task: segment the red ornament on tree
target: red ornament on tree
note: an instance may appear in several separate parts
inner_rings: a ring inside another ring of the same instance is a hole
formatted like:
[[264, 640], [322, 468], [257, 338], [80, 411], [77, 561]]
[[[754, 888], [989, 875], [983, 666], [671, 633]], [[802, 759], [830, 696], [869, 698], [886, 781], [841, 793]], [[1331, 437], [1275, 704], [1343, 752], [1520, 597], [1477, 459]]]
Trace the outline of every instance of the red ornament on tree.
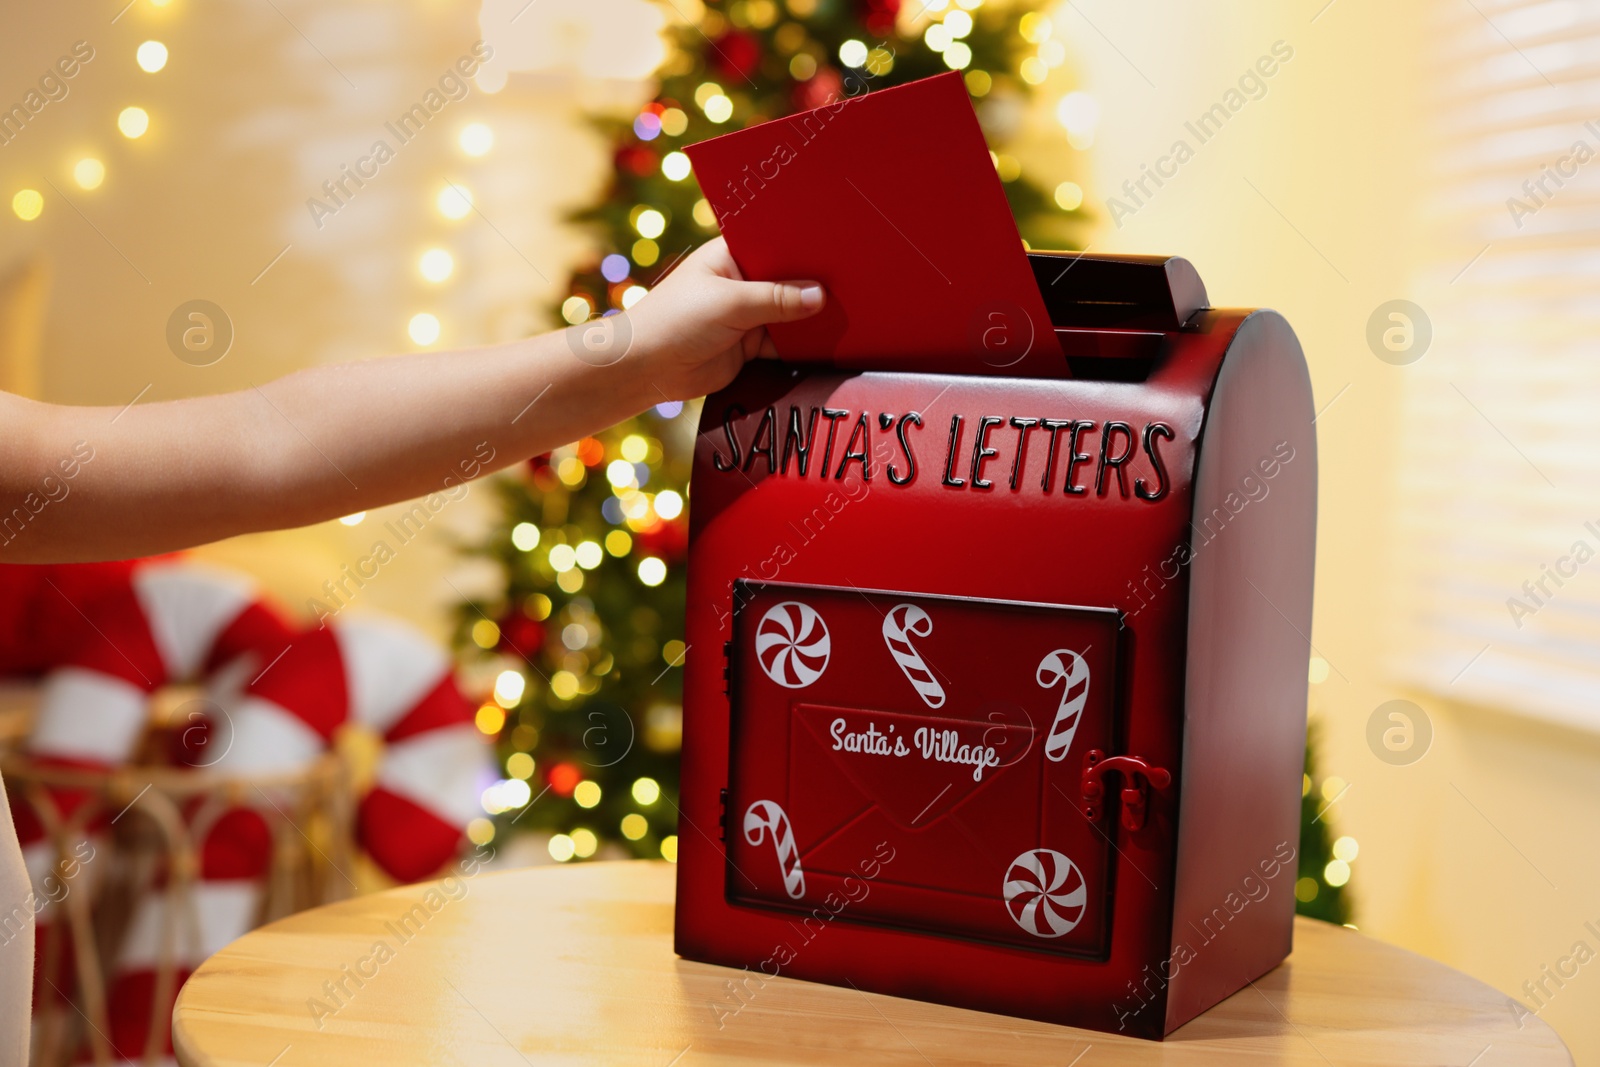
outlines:
[[886, 37], [894, 31], [896, 19], [900, 6], [900, 0], [863, 0], [858, 5], [859, 16], [869, 34], [880, 37]]
[[618, 169], [627, 171], [639, 177], [644, 177], [653, 173], [658, 165], [658, 156], [653, 150], [636, 145], [622, 148], [616, 153], [615, 162]]
[[839, 100], [842, 96], [843, 80], [838, 71], [831, 67], [822, 67], [809, 79], [799, 84], [795, 91], [795, 99], [798, 110], [812, 110]]
[[637, 532], [635, 538], [638, 547], [644, 554], [656, 556], [670, 563], [682, 560], [686, 554], [688, 546], [688, 529], [686, 521], [682, 518], [671, 521], [661, 521], [652, 526]]
[[543, 648], [546, 638], [546, 631], [543, 623], [531, 619], [519, 611], [514, 611], [499, 621], [500, 636], [499, 649], [529, 660]]
[[559, 796], [564, 797], [570, 797], [582, 777], [581, 771], [573, 763], [563, 762], [553, 766], [548, 773], [547, 780], [551, 790]]
[[749, 77], [760, 63], [762, 55], [760, 42], [752, 35], [739, 31], [730, 31], [717, 38], [713, 45], [712, 60], [714, 69], [721, 75], [730, 79], [744, 79]]

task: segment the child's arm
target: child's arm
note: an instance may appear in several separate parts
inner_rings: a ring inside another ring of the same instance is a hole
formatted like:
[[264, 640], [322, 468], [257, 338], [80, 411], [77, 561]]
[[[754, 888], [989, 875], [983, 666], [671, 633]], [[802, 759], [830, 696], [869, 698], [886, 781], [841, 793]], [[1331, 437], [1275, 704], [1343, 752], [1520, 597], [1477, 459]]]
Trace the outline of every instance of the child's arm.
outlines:
[[699, 249], [632, 310], [610, 320], [608, 336], [632, 339], [593, 351], [572, 335], [584, 326], [503, 345], [459, 352], [419, 354], [309, 369], [235, 393], [117, 408], [63, 407], [0, 396], [0, 562], [78, 561], [154, 554], [250, 531], [299, 526], [434, 492], [589, 434], [663, 401], [688, 399], [723, 387], [752, 355], [773, 353], [763, 325], [804, 318], [822, 307], [823, 293], [814, 283], [745, 283], [720, 238]]

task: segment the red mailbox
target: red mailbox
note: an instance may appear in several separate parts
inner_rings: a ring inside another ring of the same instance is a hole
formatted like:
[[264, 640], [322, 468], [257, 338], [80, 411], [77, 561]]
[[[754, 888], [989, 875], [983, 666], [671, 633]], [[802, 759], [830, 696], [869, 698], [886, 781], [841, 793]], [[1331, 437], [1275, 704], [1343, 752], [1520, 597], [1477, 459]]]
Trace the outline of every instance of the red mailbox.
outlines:
[[1316, 467], [1309, 375], [1293, 331], [1272, 311], [1209, 310], [1201, 280], [1181, 258], [1030, 255], [1065, 356], [1059, 377], [1007, 377], [1004, 344], [991, 342], [968, 375], [920, 373], [904, 365], [861, 370], [757, 361], [705, 405], [694, 465], [676, 948], [693, 960], [1157, 1039], [1280, 963], [1291, 947], [1312, 584]]

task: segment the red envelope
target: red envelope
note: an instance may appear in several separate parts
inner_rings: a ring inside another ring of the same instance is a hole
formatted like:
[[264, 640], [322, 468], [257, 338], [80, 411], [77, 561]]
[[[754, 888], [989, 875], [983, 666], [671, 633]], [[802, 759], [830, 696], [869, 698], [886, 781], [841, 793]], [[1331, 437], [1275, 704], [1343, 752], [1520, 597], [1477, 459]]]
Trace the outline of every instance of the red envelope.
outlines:
[[[1108, 836], [1085, 816], [1080, 788], [1086, 753], [1112, 746], [1120, 619], [1113, 610], [740, 580], [736, 581], [733, 638], [728, 647], [732, 737], [726, 807], [729, 900], [806, 914], [832, 893], [852, 901], [840, 918], [1100, 959], [1106, 950], [1111, 869]], [[862, 897], [853, 873], [886, 840], [895, 841], [895, 862]], [[1053, 885], [1048, 903], [1024, 891], [1036, 880]], [[992, 860], [1017, 856], [1004, 880]]]
[[954, 72], [891, 88], [872, 89], [867, 74], [856, 72], [847, 77], [844, 92], [858, 91], [812, 111], [764, 123], [688, 147], [687, 152], [736, 262], [747, 278], [763, 280], [817, 279], [829, 290], [827, 308], [812, 319], [768, 328], [778, 352], [787, 360], [821, 360], [842, 366], [966, 373], [998, 373], [1026, 377], [1066, 377], [1067, 367], [960, 74]]

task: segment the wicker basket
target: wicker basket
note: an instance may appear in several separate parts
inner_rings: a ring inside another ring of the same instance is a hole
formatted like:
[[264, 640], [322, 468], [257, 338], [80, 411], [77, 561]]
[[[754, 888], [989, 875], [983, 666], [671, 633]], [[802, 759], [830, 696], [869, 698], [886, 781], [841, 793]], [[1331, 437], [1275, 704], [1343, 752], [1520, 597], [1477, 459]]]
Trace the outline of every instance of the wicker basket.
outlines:
[[[166, 1060], [167, 1017], [178, 984], [179, 945], [199, 943], [199, 919], [192, 891], [199, 864], [199, 847], [221, 814], [236, 807], [250, 807], [262, 816], [270, 830], [273, 848], [257, 924], [349, 895], [355, 887], [350, 875], [353, 808], [348, 774], [338, 755], [330, 753], [299, 773], [251, 778], [223, 777], [208, 771], [166, 766], [131, 766], [106, 773], [38, 765], [19, 752], [0, 757], [0, 769], [13, 800], [31, 806], [55, 848], [59, 871], [74, 861], [74, 849], [87, 828], [107, 821], [104, 849], [95, 855], [93, 877], [68, 877], [69, 889], [51, 905], [55, 921], [69, 930], [75, 977], [64, 987], [62, 937], [41, 946], [43, 979], [71, 1003], [63, 1008], [60, 996], [38, 994], [32, 1062], [37, 1067], [66, 1067], [87, 1046], [96, 1065], [113, 1064], [107, 1008], [107, 978], [137, 901], [154, 892], [165, 896], [149, 1038], [139, 1062], [152, 1065]], [[82, 790], [88, 797], [66, 816], [52, 794], [64, 790]]]

